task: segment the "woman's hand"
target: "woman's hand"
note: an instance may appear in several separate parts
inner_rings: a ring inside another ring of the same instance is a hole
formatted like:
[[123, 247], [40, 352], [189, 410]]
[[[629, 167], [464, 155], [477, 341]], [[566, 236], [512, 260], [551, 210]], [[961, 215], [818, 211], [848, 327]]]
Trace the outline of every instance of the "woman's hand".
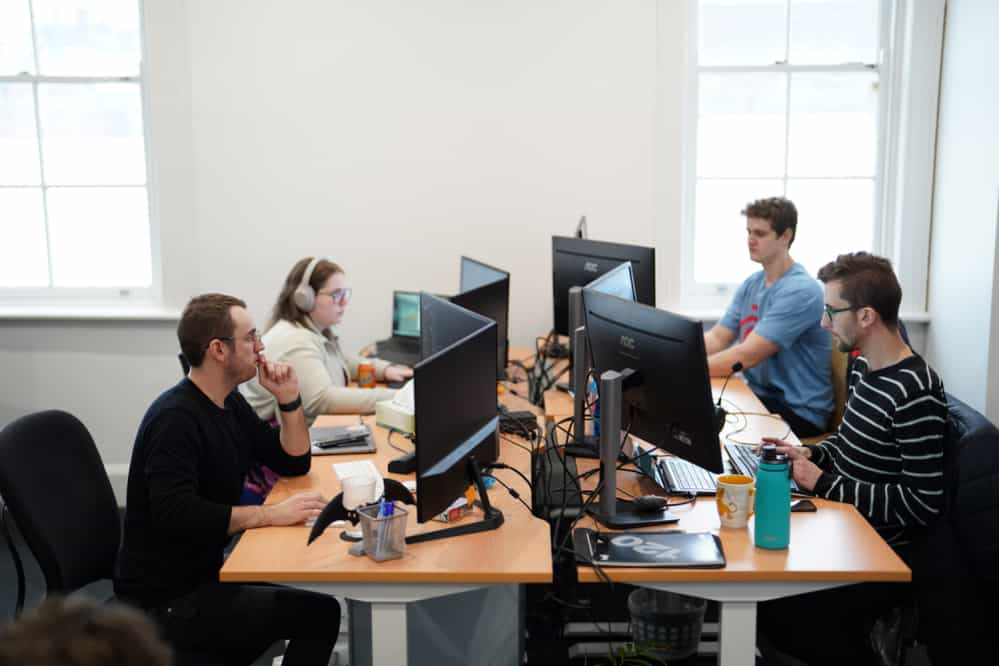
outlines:
[[399, 365], [390, 365], [385, 370], [384, 377], [386, 382], [398, 382], [403, 381], [412, 377], [414, 373], [411, 367]]

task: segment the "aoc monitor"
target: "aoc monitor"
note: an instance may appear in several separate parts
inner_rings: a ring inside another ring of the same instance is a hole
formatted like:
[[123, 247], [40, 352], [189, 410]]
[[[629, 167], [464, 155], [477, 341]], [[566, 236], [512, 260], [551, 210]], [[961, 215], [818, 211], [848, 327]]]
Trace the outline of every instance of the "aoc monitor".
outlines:
[[627, 261], [631, 261], [638, 302], [655, 306], [655, 248], [592, 240], [554, 236], [552, 240], [553, 308], [554, 330], [559, 335], [572, 335], [569, 329], [569, 288], [576, 286], [585, 286], [611, 269]]

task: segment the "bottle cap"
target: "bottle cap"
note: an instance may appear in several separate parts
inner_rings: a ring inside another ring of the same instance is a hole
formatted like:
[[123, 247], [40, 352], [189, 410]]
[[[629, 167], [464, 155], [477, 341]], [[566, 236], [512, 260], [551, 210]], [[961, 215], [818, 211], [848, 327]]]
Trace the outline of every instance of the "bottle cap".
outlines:
[[786, 463], [788, 459], [787, 455], [778, 452], [776, 445], [765, 445], [761, 447], [761, 462], [769, 464], [779, 464]]

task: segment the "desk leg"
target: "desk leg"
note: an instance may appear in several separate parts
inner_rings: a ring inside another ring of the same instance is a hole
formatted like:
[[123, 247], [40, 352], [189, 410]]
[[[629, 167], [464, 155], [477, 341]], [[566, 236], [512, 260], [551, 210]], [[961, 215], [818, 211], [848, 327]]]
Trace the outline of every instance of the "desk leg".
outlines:
[[372, 643], [372, 662], [374, 666], [404, 664], [408, 663], [407, 603], [381, 602], [371, 603]]
[[720, 603], [719, 636], [719, 666], [751, 666], [755, 663], [756, 641], [756, 617], [757, 603], [753, 601], [724, 601]]

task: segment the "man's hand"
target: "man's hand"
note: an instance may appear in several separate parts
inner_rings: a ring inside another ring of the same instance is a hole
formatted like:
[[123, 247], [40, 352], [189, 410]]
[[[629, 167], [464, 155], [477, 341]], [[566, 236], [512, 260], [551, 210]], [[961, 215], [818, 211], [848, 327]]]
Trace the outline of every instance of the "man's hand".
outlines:
[[258, 364], [258, 379], [261, 386], [274, 395], [279, 404], [286, 404], [295, 400], [299, 394], [298, 380], [293, 367], [289, 364], [268, 361], [260, 354]]
[[317, 518], [326, 505], [328, 501], [316, 492], [304, 492], [292, 496], [274, 505], [267, 505], [263, 507], [266, 518], [265, 524], [272, 526], [284, 526], [301, 524], [307, 520]]
[[792, 475], [799, 487], [809, 491], [813, 491], [816, 483], [823, 472], [819, 467], [809, 460], [801, 458], [792, 459]]
[[753, 450], [758, 456], [763, 445], [775, 445], [777, 452], [788, 456], [789, 460], [793, 461], [798, 459], [805, 460], [810, 460], [811, 452], [807, 447], [793, 445], [782, 439], [771, 437], [762, 437], [762, 444]]
[[385, 369], [384, 376], [386, 382], [398, 382], [412, 377], [414, 373], [411, 367], [398, 365], [390, 365]]

